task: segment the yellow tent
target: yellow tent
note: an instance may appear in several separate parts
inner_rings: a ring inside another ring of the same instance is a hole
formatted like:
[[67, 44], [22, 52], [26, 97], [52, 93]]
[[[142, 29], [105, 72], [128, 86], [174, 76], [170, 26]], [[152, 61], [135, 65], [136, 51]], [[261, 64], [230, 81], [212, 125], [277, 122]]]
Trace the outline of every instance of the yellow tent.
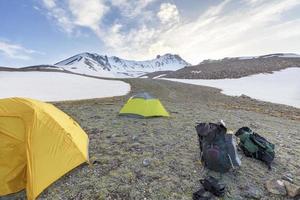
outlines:
[[165, 117], [169, 117], [169, 114], [165, 109], [159, 100], [159, 99], [154, 98], [147, 93], [143, 92], [145, 93], [139, 93], [131, 97], [123, 107], [120, 111], [120, 115], [134, 116], [145, 117], [158, 117], [162, 116]]
[[88, 137], [78, 124], [70, 117], [52, 105], [35, 100], [22, 98], [9, 98], [7, 99], [0, 99], [0, 196], [17, 192], [26, 188], [27, 196], [29, 200], [35, 199], [41, 192], [58, 179], [72, 169], [84, 162], [88, 162]]

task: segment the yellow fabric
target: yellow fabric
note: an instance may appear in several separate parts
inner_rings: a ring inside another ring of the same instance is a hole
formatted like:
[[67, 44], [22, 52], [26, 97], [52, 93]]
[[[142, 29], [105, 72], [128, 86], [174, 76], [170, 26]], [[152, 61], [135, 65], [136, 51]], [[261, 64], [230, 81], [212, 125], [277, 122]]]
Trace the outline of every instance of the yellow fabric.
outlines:
[[58, 179], [72, 169], [84, 162], [88, 162], [88, 136], [74, 120], [66, 114], [52, 105], [35, 100], [22, 98], [0, 99], [0, 192], [0, 196], [14, 193], [26, 188], [27, 196], [29, 200], [34, 200], [41, 192]]
[[130, 98], [124, 106], [120, 111], [120, 114], [130, 114], [139, 115], [145, 117], [149, 117], [162, 116], [169, 117], [169, 114], [165, 109], [161, 103], [158, 99], [152, 99], [134, 98]]

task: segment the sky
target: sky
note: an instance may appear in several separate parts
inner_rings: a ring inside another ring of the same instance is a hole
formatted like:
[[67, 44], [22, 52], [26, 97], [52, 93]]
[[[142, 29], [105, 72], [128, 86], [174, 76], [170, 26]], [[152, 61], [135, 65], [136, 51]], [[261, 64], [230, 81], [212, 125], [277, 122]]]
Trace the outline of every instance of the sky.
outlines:
[[226, 57], [253, 56], [274, 53], [300, 53], [300, 0], [294, 0], [83, 0], [0, 0], [0, 66], [13, 67], [20, 67], [41, 64], [53, 64], [76, 54], [84, 52], [94, 52], [102, 55], [117, 56], [127, 59], [142, 60], [151, 59], [166, 53], [178, 54], [189, 63], [196, 64], [205, 59], [218, 59]]

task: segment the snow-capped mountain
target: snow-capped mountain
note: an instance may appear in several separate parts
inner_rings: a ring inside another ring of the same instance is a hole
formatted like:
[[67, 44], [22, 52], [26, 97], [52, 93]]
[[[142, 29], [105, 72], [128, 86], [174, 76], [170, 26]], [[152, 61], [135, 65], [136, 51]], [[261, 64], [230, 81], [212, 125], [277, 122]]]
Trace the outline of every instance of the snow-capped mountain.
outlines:
[[138, 77], [143, 75], [147, 73], [158, 71], [167, 71], [165, 70], [175, 71], [184, 67], [190, 65], [178, 55], [168, 54], [161, 56], [158, 55], [155, 59], [143, 61], [139, 61], [127, 60], [114, 56], [109, 57], [105, 55], [99, 55], [95, 53], [82, 53], [59, 62], [54, 65], [65, 70], [75, 73], [103, 77], [119, 78]]

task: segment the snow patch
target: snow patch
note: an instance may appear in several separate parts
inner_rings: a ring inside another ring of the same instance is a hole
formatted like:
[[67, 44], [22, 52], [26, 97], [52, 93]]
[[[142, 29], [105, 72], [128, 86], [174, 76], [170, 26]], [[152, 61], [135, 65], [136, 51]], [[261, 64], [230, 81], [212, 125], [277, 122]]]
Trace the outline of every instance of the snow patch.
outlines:
[[119, 96], [127, 94], [130, 90], [130, 85], [121, 81], [104, 80], [65, 73], [55, 72], [0, 72], [0, 98], [17, 97], [24, 97], [38, 99], [44, 101], [51, 101], [74, 100]]
[[166, 74], [162, 74], [154, 77], [152, 78], [154, 79], [160, 78], [166, 76]]
[[246, 60], [258, 58], [259, 57], [253, 57], [247, 56], [249, 57], [246, 56], [244, 57], [238, 57], [239, 60]]
[[221, 79], [215, 80], [193, 79], [170, 79], [162, 78], [167, 80], [186, 83], [191, 84], [207, 86], [214, 87], [221, 89], [223, 94], [234, 96], [239, 96], [243, 94], [251, 97], [257, 99], [270, 102], [288, 105], [300, 108], [300, 83], [299, 79], [300, 75], [300, 68], [288, 68], [283, 70], [275, 72], [271, 74], [261, 74], [253, 75], [237, 79]]
[[56, 70], [63, 71], [64, 71], [64, 69], [60, 67], [42, 67], [42, 69]]
[[198, 70], [194, 70], [192, 71], [191, 72], [191, 73], [196, 74], [198, 74], [202, 72], [201, 70], [197, 71]]

